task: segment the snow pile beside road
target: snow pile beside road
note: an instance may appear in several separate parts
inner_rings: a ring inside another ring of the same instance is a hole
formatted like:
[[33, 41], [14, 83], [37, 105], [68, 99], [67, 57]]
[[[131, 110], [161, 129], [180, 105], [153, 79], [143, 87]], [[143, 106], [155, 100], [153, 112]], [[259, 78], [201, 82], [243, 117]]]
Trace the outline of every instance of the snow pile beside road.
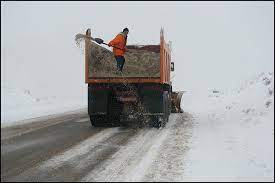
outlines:
[[271, 73], [262, 73], [259, 75], [250, 80], [246, 81], [237, 91], [238, 92], [232, 92], [232, 94], [228, 97], [227, 102], [227, 108], [229, 111], [232, 107], [234, 113], [240, 113], [236, 111], [242, 110], [241, 111], [241, 115], [245, 114], [247, 116], [252, 117], [259, 116], [263, 116], [268, 113], [274, 110], [274, 73], [269, 72]]
[[83, 108], [87, 106], [85, 99], [80, 97], [57, 97], [55, 96], [42, 98], [38, 98], [33, 96], [30, 90], [26, 89], [24, 90], [9, 88], [5, 86], [1, 86], [1, 128], [8, 125], [12, 125], [12, 123], [17, 121], [43, 116], [60, 113], [72, 110]]
[[191, 93], [187, 92], [183, 98], [183, 110], [192, 114], [195, 120], [194, 123], [193, 135], [190, 150], [187, 156], [185, 174], [186, 180], [213, 181], [274, 181], [274, 72], [268, 73], [262, 73], [246, 81], [236, 90], [225, 92]]

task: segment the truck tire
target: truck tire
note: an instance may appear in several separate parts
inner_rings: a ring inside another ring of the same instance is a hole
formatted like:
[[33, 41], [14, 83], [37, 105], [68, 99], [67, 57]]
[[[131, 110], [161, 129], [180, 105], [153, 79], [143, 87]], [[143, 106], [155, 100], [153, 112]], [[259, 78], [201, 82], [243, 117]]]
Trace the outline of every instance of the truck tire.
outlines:
[[92, 126], [97, 127], [103, 127], [106, 122], [104, 121], [106, 121], [106, 117], [104, 116], [90, 115], [90, 121]]
[[92, 126], [97, 127], [112, 127], [119, 126], [119, 124], [116, 117], [111, 117], [107, 115], [90, 115], [90, 121]]
[[158, 116], [160, 115], [156, 116], [153, 116], [152, 119], [153, 124], [152, 122], [153, 127], [158, 128], [165, 127], [167, 122], [168, 122], [168, 117], [165, 115]]
[[163, 96], [163, 115], [160, 115], [154, 116], [153, 121], [153, 126], [157, 128], [164, 127], [165, 127], [165, 126], [168, 121], [169, 116], [170, 112], [169, 113], [170, 108], [169, 101], [169, 94], [167, 93], [166, 92]]

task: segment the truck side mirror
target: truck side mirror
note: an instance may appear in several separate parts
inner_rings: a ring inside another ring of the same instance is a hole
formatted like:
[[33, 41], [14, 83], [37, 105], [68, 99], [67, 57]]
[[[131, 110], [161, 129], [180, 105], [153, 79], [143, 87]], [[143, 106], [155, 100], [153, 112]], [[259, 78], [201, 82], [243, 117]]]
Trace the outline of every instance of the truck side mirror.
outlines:
[[174, 71], [174, 62], [171, 62], [171, 71]]

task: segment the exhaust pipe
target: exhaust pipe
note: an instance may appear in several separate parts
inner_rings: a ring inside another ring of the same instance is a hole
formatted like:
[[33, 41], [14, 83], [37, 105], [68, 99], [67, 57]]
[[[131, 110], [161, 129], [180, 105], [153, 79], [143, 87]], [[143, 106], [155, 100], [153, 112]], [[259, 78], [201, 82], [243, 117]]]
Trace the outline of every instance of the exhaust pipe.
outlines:
[[183, 110], [181, 108], [181, 100], [183, 93], [183, 91], [178, 91], [176, 92], [172, 92], [171, 101], [171, 112], [174, 113], [183, 113]]

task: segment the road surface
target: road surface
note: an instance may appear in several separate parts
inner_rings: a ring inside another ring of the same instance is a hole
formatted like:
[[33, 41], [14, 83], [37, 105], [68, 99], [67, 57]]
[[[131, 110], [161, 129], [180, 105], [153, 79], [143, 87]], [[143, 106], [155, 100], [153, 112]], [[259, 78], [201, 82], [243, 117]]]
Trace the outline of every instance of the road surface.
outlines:
[[192, 126], [189, 122], [191, 117], [187, 114], [171, 114], [168, 122], [165, 128], [160, 129], [144, 127], [144, 128], [123, 127], [103, 128], [96, 128], [91, 126], [86, 110], [82, 110], [71, 113], [67, 113], [59, 116], [38, 118], [29, 123], [3, 128], [1, 128], [1, 181], [174, 181], [181, 180], [184, 168], [183, 156], [187, 149], [186, 144], [191, 135], [190, 133]]

